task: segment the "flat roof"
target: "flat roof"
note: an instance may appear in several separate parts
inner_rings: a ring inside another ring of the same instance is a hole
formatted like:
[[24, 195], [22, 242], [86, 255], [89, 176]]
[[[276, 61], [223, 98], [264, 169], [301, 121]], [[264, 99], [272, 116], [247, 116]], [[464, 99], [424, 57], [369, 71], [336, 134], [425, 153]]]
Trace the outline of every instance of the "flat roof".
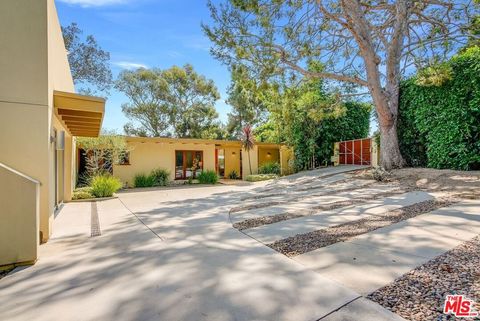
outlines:
[[[207, 139], [185, 138], [157, 137], [144, 137], [128, 136], [124, 136], [127, 142], [152, 143], [165, 143], [172, 144], [176, 143], [191, 144], [216, 145], [223, 146], [241, 146], [241, 141], [237, 140], [229, 140]], [[255, 145], [268, 148], [268, 147], [277, 148], [285, 145], [284, 144], [280, 144], [260, 142], [256, 142]]]
[[98, 97], [82, 95], [74, 93], [58, 91], [54, 91], [54, 108], [57, 115], [72, 136], [95, 137], [99, 137], [105, 111], [105, 99]]

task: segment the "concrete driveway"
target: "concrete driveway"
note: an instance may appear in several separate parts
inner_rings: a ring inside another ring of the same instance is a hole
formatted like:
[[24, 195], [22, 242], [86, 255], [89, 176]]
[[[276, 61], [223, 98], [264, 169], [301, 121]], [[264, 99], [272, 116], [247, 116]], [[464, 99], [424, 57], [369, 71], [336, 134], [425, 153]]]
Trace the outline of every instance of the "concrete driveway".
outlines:
[[[41, 246], [40, 260], [34, 266], [17, 270], [0, 281], [0, 320], [258, 320], [373, 320], [397, 320], [401, 319], [336, 282], [306, 268], [232, 228], [227, 211], [247, 195], [252, 195], [267, 182], [242, 186], [186, 187], [121, 193], [117, 199], [93, 203], [70, 203], [65, 206], [55, 221], [53, 238], [46, 244]], [[91, 237], [91, 222], [95, 220], [95, 213], [98, 213], [101, 235]]]

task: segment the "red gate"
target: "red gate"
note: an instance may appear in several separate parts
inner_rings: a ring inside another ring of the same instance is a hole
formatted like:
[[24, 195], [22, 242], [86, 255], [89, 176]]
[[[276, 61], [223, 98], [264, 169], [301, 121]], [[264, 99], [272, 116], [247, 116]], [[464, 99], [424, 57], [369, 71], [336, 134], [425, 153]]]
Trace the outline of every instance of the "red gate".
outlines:
[[339, 142], [339, 164], [348, 165], [371, 165], [371, 138], [364, 139], [360, 139]]

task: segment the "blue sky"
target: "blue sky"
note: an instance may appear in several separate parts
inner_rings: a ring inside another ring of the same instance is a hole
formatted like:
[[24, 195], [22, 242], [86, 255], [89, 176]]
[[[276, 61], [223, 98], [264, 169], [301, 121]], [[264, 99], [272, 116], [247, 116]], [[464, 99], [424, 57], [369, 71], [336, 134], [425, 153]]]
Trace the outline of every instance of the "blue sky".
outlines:
[[[226, 98], [226, 90], [230, 81], [230, 74], [225, 66], [210, 56], [209, 51], [210, 42], [203, 33], [200, 26], [202, 22], [209, 23], [210, 17], [205, 1], [201, 0], [56, 0], [57, 10], [61, 24], [65, 26], [75, 21], [86, 35], [91, 34], [96, 38], [100, 46], [111, 53], [111, 66], [115, 77], [123, 69], [133, 68], [142, 66], [151, 67], [168, 68], [175, 64], [180, 66], [190, 62], [198, 72], [215, 81], [222, 97], [216, 107], [222, 121], [226, 122], [227, 112], [231, 109], [223, 102]], [[121, 105], [129, 100], [119, 92], [112, 90], [107, 102], [103, 129], [116, 129], [119, 133], [123, 132], [123, 126], [127, 121], [122, 112]]]

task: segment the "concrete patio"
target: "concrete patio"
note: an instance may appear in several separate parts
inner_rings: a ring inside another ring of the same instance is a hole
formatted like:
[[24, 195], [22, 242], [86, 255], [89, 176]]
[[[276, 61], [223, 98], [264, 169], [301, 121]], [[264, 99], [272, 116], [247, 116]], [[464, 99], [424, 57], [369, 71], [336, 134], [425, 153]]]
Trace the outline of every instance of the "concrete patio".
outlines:
[[[95, 203], [68, 203], [55, 220], [55, 233], [50, 242], [41, 246], [40, 259], [34, 266], [18, 269], [0, 281], [0, 293], [4, 299], [0, 301], [0, 320], [296, 320], [317, 320], [325, 316], [335, 318], [335, 311], [361, 297], [358, 293], [310, 270], [233, 229], [228, 219], [228, 209], [247, 193], [254, 193], [268, 183], [258, 183], [245, 186], [192, 187], [121, 193], [119, 198]], [[367, 315], [378, 314], [380, 320], [401, 320], [378, 305], [360, 305]], [[90, 222], [92, 212], [98, 210], [101, 236], [91, 237]]]
[[[404, 320], [362, 296], [433, 257], [478, 234], [480, 206], [476, 200], [447, 209], [442, 209], [359, 236], [351, 241], [331, 245], [290, 259], [259, 242], [246, 234], [284, 235], [320, 228], [331, 219], [377, 215], [384, 211], [427, 199], [430, 195], [423, 193], [399, 194], [393, 197], [328, 211], [308, 217], [284, 221], [240, 232], [233, 228], [229, 210], [247, 202], [264, 202], [275, 189], [288, 189], [293, 193], [325, 185], [328, 192], [345, 185], [346, 174], [352, 167], [343, 167], [316, 171], [275, 181], [236, 185], [196, 186], [127, 191], [119, 194], [119, 198], [93, 203], [67, 203], [56, 219], [52, 240], [41, 246], [40, 260], [34, 266], [18, 269], [0, 281], [0, 294], [7, 300], [0, 300], [0, 320], [266, 320], [326, 320], [331, 321]], [[304, 209], [314, 204], [357, 197], [363, 191], [368, 194], [390, 191], [390, 187], [375, 187], [352, 183], [358, 190], [294, 200], [286, 207]], [[280, 206], [268, 206], [261, 209], [243, 210], [236, 213], [237, 219], [268, 215], [268, 209], [278, 214]], [[92, 236], [92, 223], [98, 213], [100, 236]], [[445, 229], [456, 228], [451, 234]], [[295, 224], [301, 221], [309, 224]]]

